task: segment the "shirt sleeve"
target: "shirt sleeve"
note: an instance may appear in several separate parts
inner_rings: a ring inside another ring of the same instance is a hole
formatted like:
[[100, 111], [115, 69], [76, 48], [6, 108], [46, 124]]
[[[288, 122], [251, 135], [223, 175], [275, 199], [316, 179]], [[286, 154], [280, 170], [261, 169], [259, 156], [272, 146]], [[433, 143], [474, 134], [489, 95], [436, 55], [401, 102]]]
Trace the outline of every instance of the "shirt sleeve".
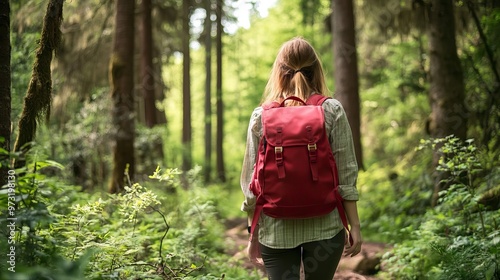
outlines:
[[253, 112], [251, 116], [247, 132], [246, 148], [245, 151], [241, 174], [240, 181], [241, 188], [245, 198], [241, 206], [241, 210], [247, 212], [252, 212], [255, 208], [256, 198], [249, 188], [250, 183], [252, 179], [256, 157], [258, 151], [258, 147], [260, 139], [262, 135], [262, 129], [261, 118], [262, 108], [258, 106]]
[[359, 195], [356, 186], [358, 172], [358, 168], [355, 153], [351, 129], [344, 110], [341, 104], [338, 100], [332, 98], [327, 100], [322, 104], [325, 112], [325, 125], [334, 157], [337, 165], [339, 180], [339, 187], [340, 195], [346, 200], [359, 200]]

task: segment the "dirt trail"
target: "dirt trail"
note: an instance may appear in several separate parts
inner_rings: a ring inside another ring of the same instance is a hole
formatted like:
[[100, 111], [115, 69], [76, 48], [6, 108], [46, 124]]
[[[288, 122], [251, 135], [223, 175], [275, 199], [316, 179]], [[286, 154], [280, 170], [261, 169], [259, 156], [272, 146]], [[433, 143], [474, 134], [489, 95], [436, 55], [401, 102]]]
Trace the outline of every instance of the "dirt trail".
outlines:
[[[386, 249], [384, 244], [365, 242], [363, 245], [362, 252], [356, 256], [351, 258], [347, 257], [343, 257], [340, 262], [336, 273], [333, 280], [375, 280], [380, 279], [372, 275], [363, 275], [355, 272], [365, 265], [372, 266], [370, 263], [375, 261], [375, 256], [381, 256]], [[264, 278], [266, 273], [261, 269], [256, 269], [254, 265], [248, 261], [245, 251], [247, 245], [248, 235], [246, 228], [247, 223], [245, 219], [234, 219], [226, 221], [226, 245], [227, 243], [226, 253], [232, 256], [232, 260], [236, 262], [242, 262], [242, 266], [250, 270]]]

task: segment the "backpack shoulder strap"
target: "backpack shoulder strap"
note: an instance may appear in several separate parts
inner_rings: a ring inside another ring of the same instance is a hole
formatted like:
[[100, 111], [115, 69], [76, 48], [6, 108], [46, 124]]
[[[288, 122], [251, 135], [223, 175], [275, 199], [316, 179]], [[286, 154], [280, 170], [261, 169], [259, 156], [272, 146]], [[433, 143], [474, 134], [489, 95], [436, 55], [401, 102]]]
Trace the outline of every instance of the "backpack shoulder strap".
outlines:
[[321, 106], [323, 103], [325, 101], [331, 97], [329, 97], [319, 94], [313, 94], [307, 99], [306, 104], [308, 105], [312, 105]]

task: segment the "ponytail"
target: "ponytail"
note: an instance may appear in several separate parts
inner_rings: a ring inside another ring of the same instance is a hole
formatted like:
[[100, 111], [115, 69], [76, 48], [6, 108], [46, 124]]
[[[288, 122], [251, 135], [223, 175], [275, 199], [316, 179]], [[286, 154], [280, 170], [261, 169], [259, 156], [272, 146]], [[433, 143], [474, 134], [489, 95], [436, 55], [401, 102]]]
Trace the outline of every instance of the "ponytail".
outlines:
[[[301, 38], [295, 38], [283, 44], [274, 62], [270, 77], [266, 86], [263, 98], [262, 103], [274, 101], [280, 102], [287, 97], [292, 96], [298, 97], [305, 101], [314, 93], [325, 95], [329, 93], [324, 77], [321, 63], [313, 47], [305, 40]], [[285, 105], [290, 106], [299, 105], [299, 102], [291, 101]]]

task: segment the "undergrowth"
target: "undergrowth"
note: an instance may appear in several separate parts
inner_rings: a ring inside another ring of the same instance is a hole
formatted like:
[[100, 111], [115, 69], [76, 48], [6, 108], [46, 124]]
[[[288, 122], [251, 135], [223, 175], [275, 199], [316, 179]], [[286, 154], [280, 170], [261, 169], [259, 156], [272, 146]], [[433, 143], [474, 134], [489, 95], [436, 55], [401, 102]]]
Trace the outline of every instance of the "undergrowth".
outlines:
[[[79, 186], [72, 186], [58, 180], [56, 174], [63, 166], [46, 159], [39, 159], [25, 168], [11, 171], [18, 175], [15, 181], [15, 228], [9, 229], [8, 195], [0, 196], [0, 231], [5, 241], [12, 234], [12, 245], [5, 242], [0, 243], [1, 251], [6, 252], [14, 245], [15, 258], [12, 269], [8, 262], [9, 258], [5, 253], [0, 258], [1, 279], [237, 279], [260, 279], [241, 267], [239, 262], [231, 259], [224, 251], [229, 244], [224, 238], [224, 226], [216, 205], [222, 204], [221, 188], [202, 186], [198, 168], [187, 174], [191, 184], [189, 189], [184, 189], [179, 182], [179, 173], [176, 169], [156, 170], [149, 180], [140, 184], [129, 182], [123, 193], [113, 195], [101, 192], [84, 193]], [[0, 192], [7, 194], [9, 186], [4, 186]]]
[[500, 169], [494, 165], [491, 170], [485, 170], [485, 164], [484, 159], [489, 157], [484, 152], [477, 149], [472, 140], [462, 142], [456, 138], [451, 136], [446, 138], [423, 141], [418, 150], [438, 149], [441, 156], [436, 171], [447, 175], [442, 182], [445, 187], [439, 194], [439, 204], [433, 208], [428, 208], [417, 226], [413, 224], [402, 229], [401, 234], [409, 237], [395, 244], [394, 249], [384, 255], [383, 260], [384, 272], [380, 275], [392, 279], [435, 279], [448, 280], [465, 279], [469, 280], [480, 279], [491, 280], [500, 278], [500, 211], [498, 207], [485, 205], [485, 195], [493, 189], [499, 186], [499, 176]]

